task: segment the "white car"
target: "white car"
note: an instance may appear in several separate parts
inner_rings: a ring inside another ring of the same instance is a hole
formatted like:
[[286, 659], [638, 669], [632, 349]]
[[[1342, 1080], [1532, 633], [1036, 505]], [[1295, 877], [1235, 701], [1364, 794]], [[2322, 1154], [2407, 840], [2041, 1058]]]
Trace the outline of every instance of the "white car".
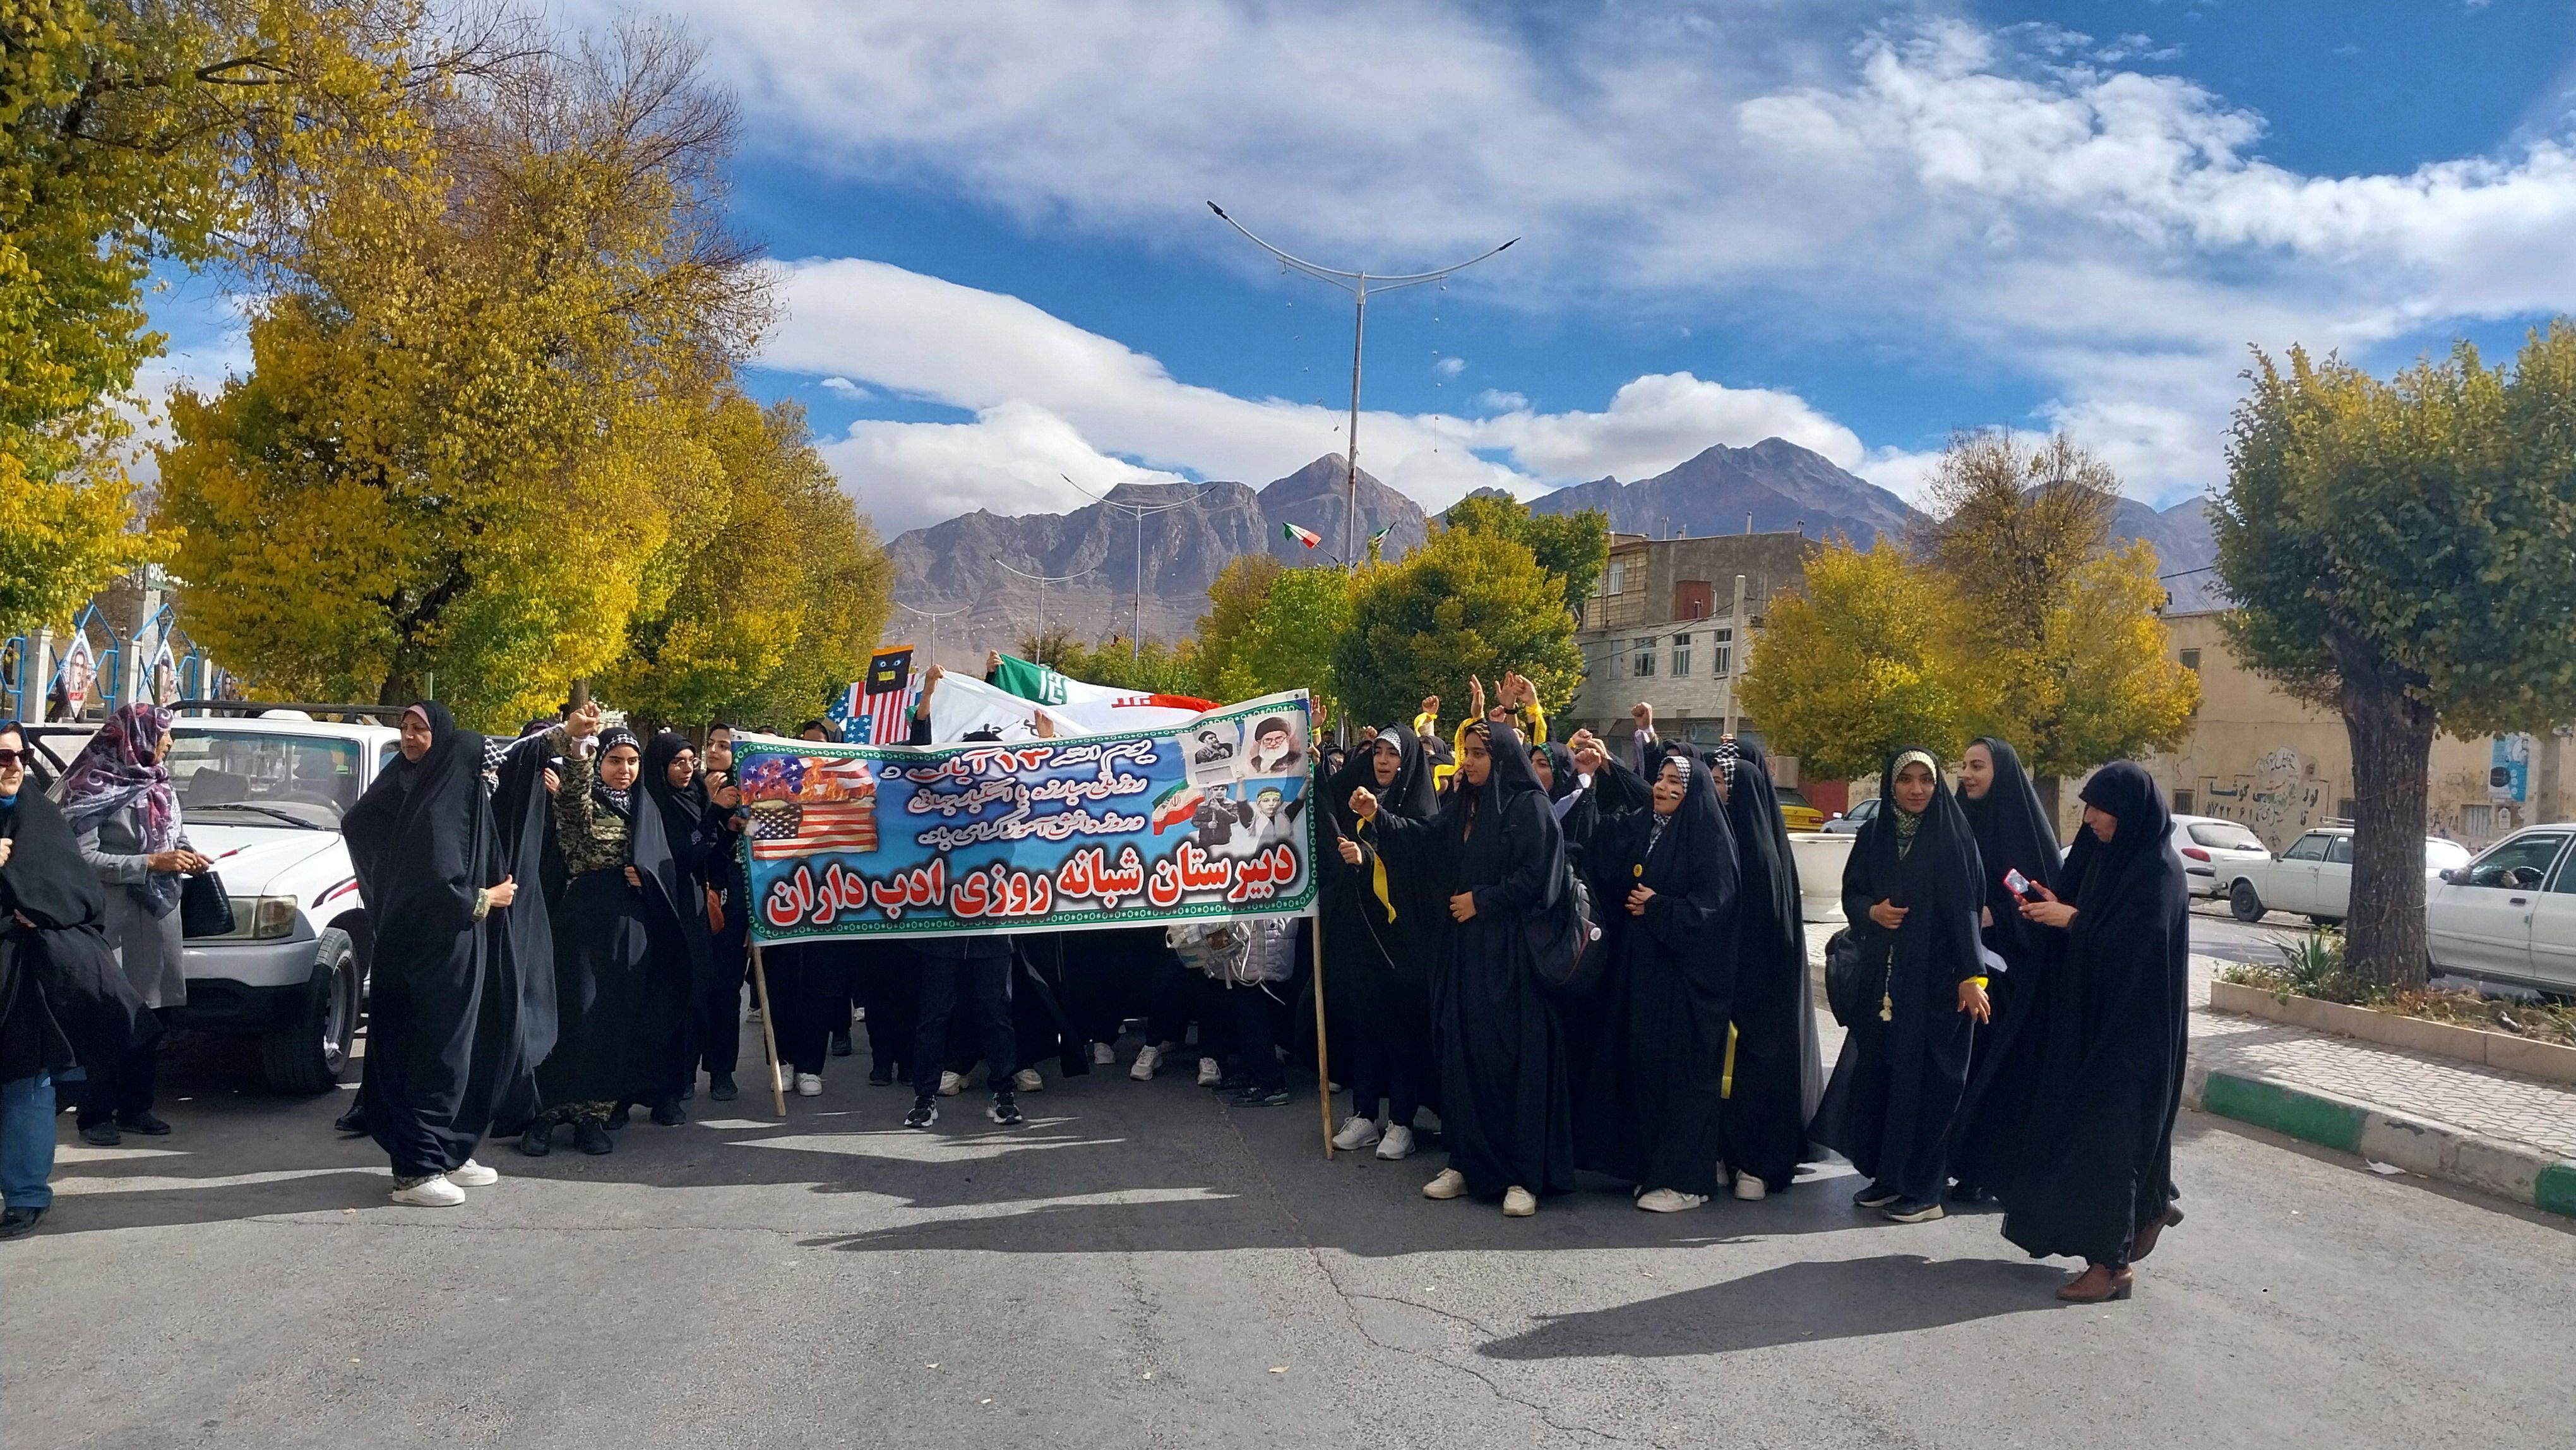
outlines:
[[[183, 826], [194, 848], [210, 857], [232, 908], [234, 927], [227, 935], [186, 938], [182, 955], [189, 1000], [174, 1016], [178, 1025], [259, 1039], [263, 1078], [275, 1092], [316, 1094], [337, 1085], [346, 1068], [364, 998], [366, 960], [373, 940], [338, 824], [398, 747], [398, 731], [378, 724], [336, 724], [271, 710], [264, 718], [184, 717], [174, 722], [169, 766], [179, 795]], [[66, 765], [91, 727], [40, 727], [45, 747]]]
[[[2259, 921], [2268, 910], [2304, 914], [2317, 923], [2343, 920], [2348, 914], [2354, 846], [2352, 826], [2329, 826], [2304, 832], [2278, 859], [2243, 862], [2221, 873], [2234, 917], [2243, 922]], [[2428, 894], [2443, 872], [2469, 864], [2470, 852], [2458, 843], [2439, 838], [2425, 839], [2425, 866]]]
[[2219, 818], [2191, 815], [2172, 816], [2171, 844], [2184, 861], [2190, 891], [2194, 896], [2226, 897], [2235, 874], [2232, 868], [2247, 862], [2272, 860], [2272, 856], [2259, 837], [2241, 823]]
[[1852, 804], [1847, 813], [1833, 815], [1818, 828], [1823, 834], [1840, 835], [1856, 835], [1865, 824], [1876, 815], [1881, 803], [1879, 798], [1872, 797]]
[[2501, 840], [2467, 864], [2447, 869], [2427, 893], [2428, 954], [2434, 970], [2525, 985], [2556, 993], [2576, 992], [2576, 847], [2576, 824], [2529, 827]]

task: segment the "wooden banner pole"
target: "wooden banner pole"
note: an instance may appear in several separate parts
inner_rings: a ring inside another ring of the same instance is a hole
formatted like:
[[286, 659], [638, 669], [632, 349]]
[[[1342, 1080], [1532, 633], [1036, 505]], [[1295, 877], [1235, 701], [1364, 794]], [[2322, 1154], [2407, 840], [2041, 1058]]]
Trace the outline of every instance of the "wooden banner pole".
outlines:
[[1309, 918], [1312, 949], [1313, 977], [1318, 1055], [1317, 1064], [1319, 1101], [1323, 1130], [1325, 1156], [1329, 1162], [1333, 1158], [1332, 1082], [1329, 1072], [1329, 1055], [1326, 1030], [1325, 990], [1322, 945], [1322, 924], [1319, 900], [1317, 913]]
[[751, 946], [753, 973], [757, 1001], [761, 1011], [765, 1053], [768, 1064], [776, 1116], [785, 1118], [785, 1098], [784, 1079], [781, 1075], [772, 1008], [766, 983], [764, 958], [761, 945], [756, 939]]

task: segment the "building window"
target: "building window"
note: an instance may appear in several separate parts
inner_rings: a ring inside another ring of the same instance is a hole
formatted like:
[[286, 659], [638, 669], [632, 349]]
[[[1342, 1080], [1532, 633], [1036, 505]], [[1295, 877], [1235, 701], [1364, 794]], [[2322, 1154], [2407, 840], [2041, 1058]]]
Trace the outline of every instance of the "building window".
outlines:
[[2493, 809], [2492, 805], [2463, 805], [2461, 809], [2461, 833], [2473, 839], [2485, 839], [2494, 833]]
[[1714, 629], [1712, 633], [1712, 674], [1716, 677], [1724, 678], [1731, 674], [1733, 631], [1731, 627]]
[[1650, 677], [1656, 674], [1656, 639], [1653, 635], [1635, 639], [1632, 674], [1637, 677]]
[[1613, 560], [1607, 565], [1596, 592], [1604, 596], [1615, 595], [1625, 591], [1627, 563], [1622, 560]]
[[2335, 817], [2346, 822], [2357, 819], [2357, 801], [2352, 798], [2337, 798]]
[[1672, 635], [1672, 650], [1670, 672], [1675, 677], [1687, 676], [1690, 672], [1692, 635], [1686, 633]]
[[2194, 648], [2179, 651], [2179, 662], [2182, 667], [2197, 674], [2201, 668], [2201, 650]]
[[2195, 802], [2195, 795], [2193, 790], [2177, 788], [2172, 793], [2172, 811], [2177, 814], [2192, 814]]

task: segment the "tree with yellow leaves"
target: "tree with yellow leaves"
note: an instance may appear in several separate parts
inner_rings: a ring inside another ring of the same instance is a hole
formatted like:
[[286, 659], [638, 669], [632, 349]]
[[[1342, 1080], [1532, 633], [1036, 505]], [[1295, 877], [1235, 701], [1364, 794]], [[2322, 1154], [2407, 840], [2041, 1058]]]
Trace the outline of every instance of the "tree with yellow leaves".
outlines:
[[1774, 597], [1740, 683], [1744, 701], [1769, 750], [1798, 758], [1804, 774], [1820, 779], [1849, 779], [1874, 774], [1896, 748], [1921, 745], [1951, 760], [1965, 743], [1963, 686], [1945, 649], [1940, 622], [1948, 601], [1938, 579], [1885, 540], [1862, 552], [1839, 537], [1808, 559], [1802, 589]]

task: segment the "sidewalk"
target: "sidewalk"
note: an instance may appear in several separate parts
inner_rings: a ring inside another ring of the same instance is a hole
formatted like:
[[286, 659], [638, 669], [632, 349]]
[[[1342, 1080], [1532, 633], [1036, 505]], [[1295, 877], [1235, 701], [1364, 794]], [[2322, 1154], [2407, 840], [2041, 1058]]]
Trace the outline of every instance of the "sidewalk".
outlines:
[[[2383, 1165], [2563, 1215], [2576, 1216], [2576, 1087], [2479, 1065], [2358, 1041], [2282, 1023], [2210, 1010], [2209, 984], [2223, 963], [2215, 957], [2191, 958], [2190, 1058], [2184, 1093], [2185, 1107], [2251, 1124]], [[1809, 923], [1809, 948], [1828, 1060], [1839, 1047], [1841, 1032], [1822, 1011], [1822, 948], [1834, 927]]]

